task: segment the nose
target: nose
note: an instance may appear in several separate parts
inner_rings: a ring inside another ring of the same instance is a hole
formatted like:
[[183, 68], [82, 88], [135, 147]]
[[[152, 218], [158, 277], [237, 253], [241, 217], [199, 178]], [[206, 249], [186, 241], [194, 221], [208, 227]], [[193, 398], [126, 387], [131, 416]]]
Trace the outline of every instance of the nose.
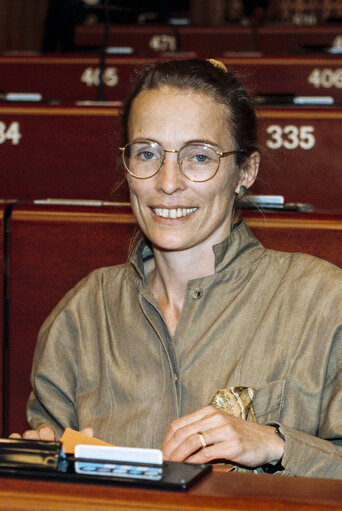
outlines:
[[185, 180], [186, 180], [185, 176], [182, 173], [177, 161], [177, 155], [175, 152], [174, 154], [166, 153], [165, 156], [164, 161], [161, 167], [157, 176], [158, 178], [158, 185], [161, 190], [165, 193], [169, 195], [174, 193], [179, 190], [183, 190], [186, 186]]

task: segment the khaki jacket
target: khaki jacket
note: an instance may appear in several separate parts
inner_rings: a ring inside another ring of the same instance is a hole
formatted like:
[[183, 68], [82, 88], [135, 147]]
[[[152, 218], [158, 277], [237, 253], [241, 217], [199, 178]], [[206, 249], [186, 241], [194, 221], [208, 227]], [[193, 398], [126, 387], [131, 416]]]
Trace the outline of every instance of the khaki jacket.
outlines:
[[175, 334], [171, 338], [158, 306], [145, 281], [142, 261], [152, 254], [143, 240], [139, 245], [131, 260], [125, 265], [99, 269], [88, 276], [66, 295], [42, 326], [37, 344], [32, 373], [32, 392], [28, 406], [28, 420], [34, 429], [43, 422], [50, 423], [61, 432], [67, 426], [75, 429], [92, 426], [97, 437], [121, 446], [160, 447], [171, 420], [207, 405], [218, 389], [236, 385], [248, 386], [256, 389], [253, 401], [258, 423], [280, 423], [286, 439], [282, 474], [342, 479], [342, 271], [329, 263], [307, 255], [283, 253], [265, 249], [250, 232], [246, 224], [242, 221], [224, 242], [213, 247], [217, 264], [214, 274], [188, 282], [185, 299]]

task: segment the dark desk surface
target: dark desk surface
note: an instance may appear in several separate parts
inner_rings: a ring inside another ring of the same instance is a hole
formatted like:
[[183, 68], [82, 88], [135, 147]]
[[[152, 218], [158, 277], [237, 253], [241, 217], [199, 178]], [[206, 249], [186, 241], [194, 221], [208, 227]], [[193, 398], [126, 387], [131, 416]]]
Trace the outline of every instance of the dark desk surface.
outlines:
[[298, 478], [263, 475], [214, 472], [185, 492], [174, 492], [117, 486], [108, 486], [11, 479], [0, 479], [0, 501], [2, 510], [31, 510], [42, 509], [46, 511], [74, 510], [81, 511], [94, 511], [115, 509], [123, 511], [134, 510], [193, 511], [226, 509], [224, 510], [256, 510], [273, 511], [294, 510], [342, 510], [342, 481]]

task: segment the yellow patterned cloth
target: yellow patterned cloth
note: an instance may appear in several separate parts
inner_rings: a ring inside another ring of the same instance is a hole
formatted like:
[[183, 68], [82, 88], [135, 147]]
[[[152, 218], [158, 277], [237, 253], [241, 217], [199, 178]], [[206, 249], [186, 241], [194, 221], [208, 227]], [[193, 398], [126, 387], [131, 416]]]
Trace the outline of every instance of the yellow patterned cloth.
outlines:
[[[235, 386], [218, 390], [212, 399], [210, 404], [216, 408], [224, 412], [239, 418], [250, 421], [257, 422], [253, 405], [253, 398], [255, 390], [254, 388], [241, 386]], [[242, 472], [252, 472], [255, 470], [241, 467], [235, 467], [235, 470]]]
[[224, 389], [218, 390], [212, 399], [210, 404], [216, 408], [227, 413], [246, 420], [250, 420], [256, 423], [256, 418], [253, 405], [253, 398], [255, 390], [254, 388], [241, 386], [234, 386]]

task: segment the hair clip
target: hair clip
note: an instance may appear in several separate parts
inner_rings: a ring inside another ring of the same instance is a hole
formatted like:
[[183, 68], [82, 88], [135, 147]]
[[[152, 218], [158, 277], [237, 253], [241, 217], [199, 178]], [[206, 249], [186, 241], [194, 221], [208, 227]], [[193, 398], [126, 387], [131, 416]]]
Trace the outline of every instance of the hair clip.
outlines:
[[227, 68], [222, 62], [215, 59], [208, 59], [206, 60], [214, 66], [221, 69], [225, 72], [228, 73], [228, 69]]

